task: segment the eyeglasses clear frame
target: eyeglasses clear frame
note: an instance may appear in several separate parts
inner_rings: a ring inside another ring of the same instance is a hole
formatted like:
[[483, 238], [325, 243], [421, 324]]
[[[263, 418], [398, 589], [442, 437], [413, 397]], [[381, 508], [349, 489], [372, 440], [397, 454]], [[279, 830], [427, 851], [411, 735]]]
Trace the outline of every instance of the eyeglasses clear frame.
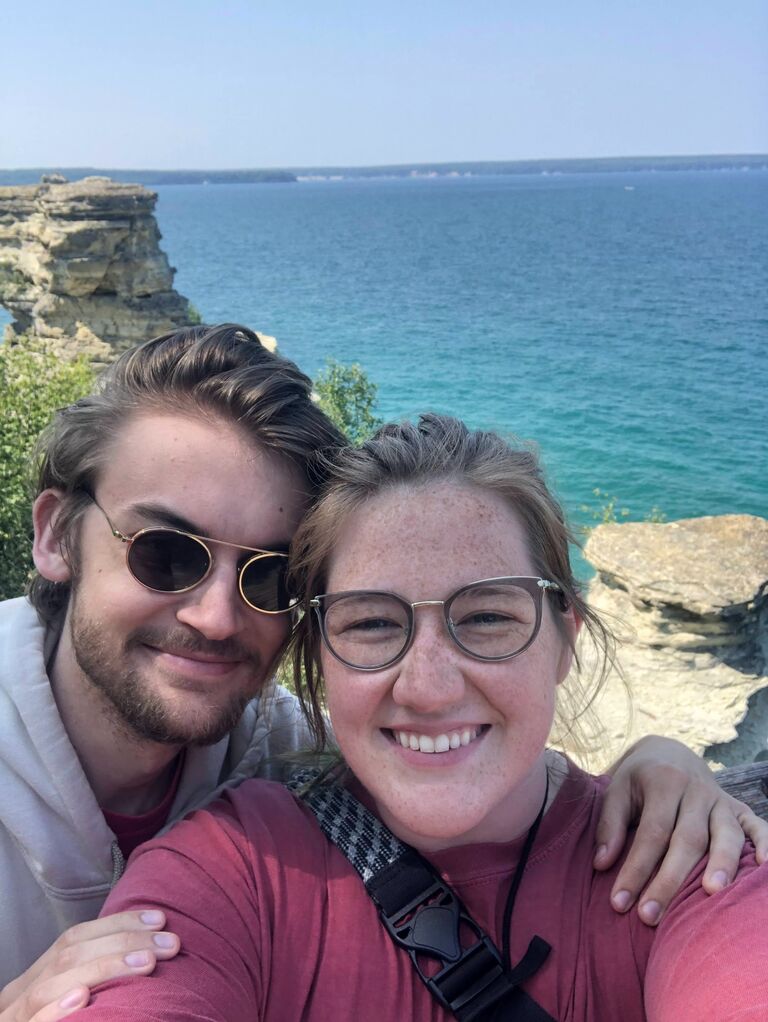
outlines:
[[[392, 667], [405, 656], [413, 643], [415, 635], [415, 608], [426, 606], [442, 606], [446, 628], [451, 638], [462, 651], [473, 659], [485, 662], [496, 662], [509, 660], [524, 653], [534, 642], [539, 632], [542, 619], [542, 596], [544, 592], [562, 593], [562, 587], [553, 581], [534, 576], [504, 576], [479, 580], [460, 587], [445, 600], [425, 600], [411, 603], [396, 593], [380, 590], [353, 590], [327, 594], [320, 594], [310, 599], [309, 605], [316, 613], [322, 640], [333, 657], [346, 666], [362, 672], [373, 672]], [[533, 599], [536, 617], [531, 635], [522, 647], [512, 653], [494, 656], [481, 655], [469, 650], [457, 636], [450, 616], [451, 606], [455, 600], [469, 590], [494, 584], [516, 585], [526, 590]], [[361, 666], [351, 662], [338, 654], [329, 638], [326, 625], [326, 615], [331, 606], [340, 600], [355, 596], [385, 596], [393, 599], [406, 611], [408, 632], [404, 646], [396, 655], [379, 664], [368, 666]]]

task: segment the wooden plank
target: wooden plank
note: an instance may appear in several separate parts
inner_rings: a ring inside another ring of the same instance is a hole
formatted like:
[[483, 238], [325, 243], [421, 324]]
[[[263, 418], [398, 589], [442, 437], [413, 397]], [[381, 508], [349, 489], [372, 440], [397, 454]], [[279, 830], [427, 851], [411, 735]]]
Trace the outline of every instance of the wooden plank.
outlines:
[[718, 782], [728, 793], [745, 802], [752, 808], [755, 813], [764, 819], [768, 819], [768, 762], [759, 762], [730, 768], [721, 771], [716, 775]]

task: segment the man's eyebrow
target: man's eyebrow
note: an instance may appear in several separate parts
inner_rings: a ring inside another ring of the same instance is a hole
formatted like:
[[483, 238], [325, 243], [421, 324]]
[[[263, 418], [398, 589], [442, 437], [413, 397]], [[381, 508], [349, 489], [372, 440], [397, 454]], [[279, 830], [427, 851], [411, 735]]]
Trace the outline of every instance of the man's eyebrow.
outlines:
[[203, 531], [199, 528], [197, 524], [161, 504], [149, 502], [140, 502], [129, 506], [126, 510], [152, 522], [198, 535], [203, 535]]
[[[218, 537], [212, 537], [196, 523], [186, 518], [164, 505], [150, 502], [140, 502], [129, 506], [126, 510], [154, 523], [176, 529], [206, 538], [216, 539]], [[290, 539], [282, 538], [269, 545], [269, 550], [279, 553], [287, 553], [290, 545]], [[263, 549], [260, 547], [251, 547], [245, 543], [242, 549]]]

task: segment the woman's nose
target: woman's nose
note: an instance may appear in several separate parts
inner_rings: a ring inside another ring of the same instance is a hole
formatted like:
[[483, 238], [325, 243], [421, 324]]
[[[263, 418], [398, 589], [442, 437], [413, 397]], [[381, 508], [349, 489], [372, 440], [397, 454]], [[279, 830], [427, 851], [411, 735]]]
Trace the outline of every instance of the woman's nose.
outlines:
[[464, 694], [465, 682], [463, 667], [465, 658], [449, 634], [442, 611], [437, 608], [425, 608], [417, 612], [415, 622], [415, 633], [410, 647], [402, 660], [395, 665], [397, 674], [392, 693], [395, 702], [417, 709], [421, 712], [437, 712], [458, 702]]

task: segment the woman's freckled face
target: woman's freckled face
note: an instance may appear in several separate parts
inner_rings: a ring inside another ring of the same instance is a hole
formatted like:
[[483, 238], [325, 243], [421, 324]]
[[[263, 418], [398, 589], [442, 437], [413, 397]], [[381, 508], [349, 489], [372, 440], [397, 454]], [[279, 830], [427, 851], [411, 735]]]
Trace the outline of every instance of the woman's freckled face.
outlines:
[[[545, 593], [540, 632], [531, 647], [515, 659], [496, 662], [481, 661], [468, 656], [450, 639], [441, 606], [417, 608], [414, 642], [401, 661], [380, 671], [363, 672], [344, 666], [323, 649], [322, 663], [333, 730], [348, 764], [374, 798], [384, 821], [401, 837], [425, 850], [476, 841], [508, 841], [526, 828], [538, 809], [543, 789], [543, 752], [553, 718], [556, 685], [566, 676], [572, 656], [553, 620], [554, 606]], [[482, 579], [516, 575], [535, 575], [521, 522], [510, 506], [495, 494], [467, 484], [446, 481], [426, 486], [403, 486], [388, 490], [365, 503], [346, 520], [329, 566], [327, 593], [364, 588], [391, 591], [410, 602], [445, 599], [464, 584]], [[459, 751], [433, 755], [404, 751], [392, 736], [394, 730], [434, 736], [468, 728], [480, 731], [477, 738]]]

